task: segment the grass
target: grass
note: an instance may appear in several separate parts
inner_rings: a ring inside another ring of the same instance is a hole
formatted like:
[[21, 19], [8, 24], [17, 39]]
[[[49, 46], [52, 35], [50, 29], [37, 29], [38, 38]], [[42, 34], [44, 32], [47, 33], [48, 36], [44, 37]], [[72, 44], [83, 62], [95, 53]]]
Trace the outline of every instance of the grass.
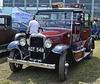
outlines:
[[67, 84], [65, 83], [70, 84], [100, 84], [100, 43], [99, 45], [100, 41], [100, 40], [96, 40], [95, 43], [96, 48], [95, 48], [93, 56], [93, 58], [89, 60], [85, 59], [84, 59], [78, 63], [74, 64], [75, 65], [70, 66], [68, 73], [68, 76], [66, 81], [61, 83], [60, 81], [59, 83], [58, 76], [56, 74], [55, 70], [51, 70], [38, 68], [28, 67], [24, 66], [23, 68], [24, 69], [18, 72], [19, 73], [14, 73], [10, 70], [8, 62], [6, 61], [6, 57], [7, 57], [9, 53], [5, 54], [0, 54], [0, 84]]

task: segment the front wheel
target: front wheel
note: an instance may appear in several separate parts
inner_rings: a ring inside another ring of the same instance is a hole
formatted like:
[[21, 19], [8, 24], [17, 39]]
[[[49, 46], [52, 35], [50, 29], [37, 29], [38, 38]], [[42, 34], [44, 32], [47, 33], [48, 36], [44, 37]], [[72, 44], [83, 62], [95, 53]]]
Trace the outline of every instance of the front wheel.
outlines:
[[[21, 70], [23, 66], [22, 64], [14, 63], [9, 63], [10, 68], [13, 72], [17, 72]], [[10, 54], [9, 58], [16, 59], [21, 59], [20, 56], [20, 54], [18, 50], [12, 50], [10, 53]]]
[[69, 67], [65, 65], [69, 63], [66, 63], [66, 52], [60, 56], [59, 61], [59, 68], [58, 66], [59, 71], [58, 69], [59, 79], [61, 81], [65, 81], [67, 77], [68, 68]]

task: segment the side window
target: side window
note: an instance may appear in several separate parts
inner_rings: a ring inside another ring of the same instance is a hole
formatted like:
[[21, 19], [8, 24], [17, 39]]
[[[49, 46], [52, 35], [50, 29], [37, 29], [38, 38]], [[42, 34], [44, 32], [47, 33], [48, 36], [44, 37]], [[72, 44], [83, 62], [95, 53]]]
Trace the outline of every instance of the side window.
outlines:
[[20, 28], [20, 25], [18, 24], [17, 23], [17, 27]]
[[89, 14], [86, 14], [85, 12], [85, 25], [84, 23], [85, 27], [86, 28], [90, 28], [90, 19]]
[[21, 26], [19, 24], [15, 23], [14, 24], [13, 22], [12, 27], [15, 27], [19, 28]]
[[10, 27], [11, 25], [11, 18], [10, 17], [6, 18], [8, 17], [0, 17], [0, 25], [1, 29], [6, 28], [12, 28]]
[[4, 18], [0, 17], [0, 30], [3, 29], [5, 29], [4, 20]]
[[4, 18], [0, 18], [0, 24], [4, 24]]
[[73, 20], [75, 24], [79, 23], [77, 24], [81, 23], [80, 24], [82, 23], [84, 19], [83, 18], [83, 13], [74, 13], [73, 16]]

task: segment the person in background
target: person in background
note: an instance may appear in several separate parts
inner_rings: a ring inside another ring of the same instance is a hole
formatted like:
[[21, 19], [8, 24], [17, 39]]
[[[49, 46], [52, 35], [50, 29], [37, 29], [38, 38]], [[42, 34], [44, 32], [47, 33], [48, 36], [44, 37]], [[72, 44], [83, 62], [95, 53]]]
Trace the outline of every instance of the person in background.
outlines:
[[95, 30], [96, 28], [97, 30], [97, 25], [95, 20], [93, 24]]
[[32, 17], [30, 22], [29, 23], [29, 27], [27, 29], [26, 33], [27, 35], [30, 29], [30, 33], [28, 34], [38, 33], [39, 24], [35, 19], [35, 17]]

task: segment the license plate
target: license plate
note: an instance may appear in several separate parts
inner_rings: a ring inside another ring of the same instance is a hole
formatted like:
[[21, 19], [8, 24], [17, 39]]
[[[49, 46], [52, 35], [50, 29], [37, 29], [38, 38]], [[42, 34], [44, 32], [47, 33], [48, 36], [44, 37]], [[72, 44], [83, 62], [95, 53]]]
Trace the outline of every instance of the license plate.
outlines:
[[29, 51], [38, 52], [44, 53], [44, 48], [38, 47], [28, 47], [28, 49]]

